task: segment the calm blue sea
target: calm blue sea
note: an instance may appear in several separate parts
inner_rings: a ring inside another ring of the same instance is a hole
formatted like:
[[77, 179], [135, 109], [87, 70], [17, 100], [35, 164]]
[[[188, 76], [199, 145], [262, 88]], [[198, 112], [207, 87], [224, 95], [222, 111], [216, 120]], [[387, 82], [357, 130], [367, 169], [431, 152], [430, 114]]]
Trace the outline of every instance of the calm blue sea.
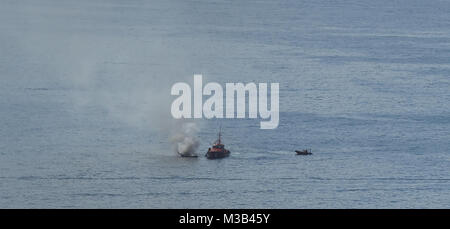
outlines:
[[[0, 0], [0, 208], [450, 208], [450, 2], [413, 0], [356, 0], [342, 1], [320, 0], [248, 0], [244, 1], [206, 0], [103, 1], [97, 0], [64, 1], [50, 0]], [[214, 140], [221, 124], [226, 147], [231, 151], [231, 157], [222, 160], [192, 159], [177, 157], [170, 140], [175, 125], [170, 116], [170, 86], [177, 81], [192, 83], [194, 73], [203, 74], [205, 82], [280, 83], [280, 124], [276, 130], [261, 130], [256, 119], [196, 120], [200, 145], [198, 153], [202, 156]], [[295, 156], [294, 149], [312, 148], [313, 156]]]

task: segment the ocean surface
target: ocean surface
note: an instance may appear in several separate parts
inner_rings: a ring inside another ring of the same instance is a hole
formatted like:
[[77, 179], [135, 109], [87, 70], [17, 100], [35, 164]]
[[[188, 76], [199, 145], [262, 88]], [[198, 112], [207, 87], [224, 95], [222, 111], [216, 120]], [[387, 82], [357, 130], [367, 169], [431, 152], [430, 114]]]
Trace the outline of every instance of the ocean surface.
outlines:
[[[243, 1], [201, 0], [105, 1], [95, 0], [65, 1], [49, 0], [29, 1], [0, 0], [0, 208], [450, 208], [450, 2], [435, 0], [332, 1], [328, 0], [249, 0]], [[280, 83], [280, 123], [276, 130], [260, 130], [259, 119], [234, 119], [196, 120], [199, 158], [180, 158], [175, 152], [170, 139], [176, 123], [170, 116], [170, 86], [176, 82], [191, 82], [194, 73], [203, 74], [205, 82]], [[208, 160], [202, 156], [216, 138], [219, 126], [223, 126], [223, 139], [232, 156], [221, 160]], [[313, 156], [295, 156], [294, 149], [312, 148]]]

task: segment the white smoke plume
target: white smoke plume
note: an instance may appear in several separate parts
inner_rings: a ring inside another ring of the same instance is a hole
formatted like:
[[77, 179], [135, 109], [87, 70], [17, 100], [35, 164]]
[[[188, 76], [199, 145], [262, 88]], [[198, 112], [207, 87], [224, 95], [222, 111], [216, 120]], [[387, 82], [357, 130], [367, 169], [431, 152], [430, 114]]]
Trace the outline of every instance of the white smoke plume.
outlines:
[[187, 122], [185, 123], [181, 123], [181, 128], [177, 129], [172, 136], [170, 140], [174, 146], [176, 152], [184, 156], [196, 156], [196, 151], [198, 148], [200, 144], [199, 140], [197, 139], [196, 135], [199, 130], [195, 122]]
[[[9, 12], [0, 23], [8, 32], [0, 33], [0, 70], [5, 58], [12, 63], [6, 67], [9, 72], [0, 76], [2, 83], [6, 83], [11, 87], [42, 88], [53, 88], [64, 91], [66, 96], [63, 104], [71, 115], [80, 120], [85, 117], [92, 119], [117, 121], [136, 130], [135, 134], [154, 133], [159, 137], [169, 140], [168, 144], [176, 144], [177, 152], [188, 153], [195, 152], [199, 144], [195, 136], [197, 124], [183, 124], [172, 118], [169, 107], [174, 99], [170, 93], [171, 86], [177, 82], [190, 82], [193, 72], [202, 71], [192, 62], [192, 51], [186, 49], [197, 41], [190, 39], [182, 44], [179, 37], [165, 35], [179, 32], [178, 22], [182, 20], [180, 10], [184, 10], [178, 3], [165, 1], [139, 2], [132, 1], [119, 3], [114, 1], [96, 2], [85, 0], [74, 2], [66, 1], [56, 4], [51, 0], [40, 0], [41, 4], [28, 4], [28, 1], [18, 2], [5, 2], [0, 8], [1, 13]], [[169, 20], [160, 25], [159, 20], [149, 20], [149, 18], [158, 18], [158, 14], [148, 14], [148, 10], [131, 11], [134, 13], [118, 14], [116, 7], [124, 10], [139, 9], [172, 9], [164, 14]], [[15, 67], [17, 63], [23, 63], [25, 68]], [[91, 9], [95, 4], [95, 14]], [[168, 149], [165, 144], [162, 151]]]

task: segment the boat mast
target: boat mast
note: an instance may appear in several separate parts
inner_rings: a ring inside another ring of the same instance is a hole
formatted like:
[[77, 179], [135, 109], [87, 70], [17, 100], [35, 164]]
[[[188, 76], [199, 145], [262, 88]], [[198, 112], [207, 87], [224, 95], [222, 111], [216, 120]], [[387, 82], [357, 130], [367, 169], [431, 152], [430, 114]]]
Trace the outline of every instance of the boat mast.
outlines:
[[218, 143], [221, 144], [221, 125], [220, 128], [218, 136]]

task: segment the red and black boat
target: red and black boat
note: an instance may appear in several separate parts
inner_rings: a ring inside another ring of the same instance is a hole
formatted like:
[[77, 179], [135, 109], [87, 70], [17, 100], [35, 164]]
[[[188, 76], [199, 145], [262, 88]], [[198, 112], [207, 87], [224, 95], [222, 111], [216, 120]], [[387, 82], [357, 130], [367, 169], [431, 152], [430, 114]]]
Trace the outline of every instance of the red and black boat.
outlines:
[[224, 144], [222, 144], [221, 139], [221, 131], [219, 131], [218, 139], [215, 141], [212, 147], [213, 148], [209, 148], [205, 156], [209, 159], [217, 159], [227, 157], [230, 155], [230, 151], [226, 149], [225, 148]]

